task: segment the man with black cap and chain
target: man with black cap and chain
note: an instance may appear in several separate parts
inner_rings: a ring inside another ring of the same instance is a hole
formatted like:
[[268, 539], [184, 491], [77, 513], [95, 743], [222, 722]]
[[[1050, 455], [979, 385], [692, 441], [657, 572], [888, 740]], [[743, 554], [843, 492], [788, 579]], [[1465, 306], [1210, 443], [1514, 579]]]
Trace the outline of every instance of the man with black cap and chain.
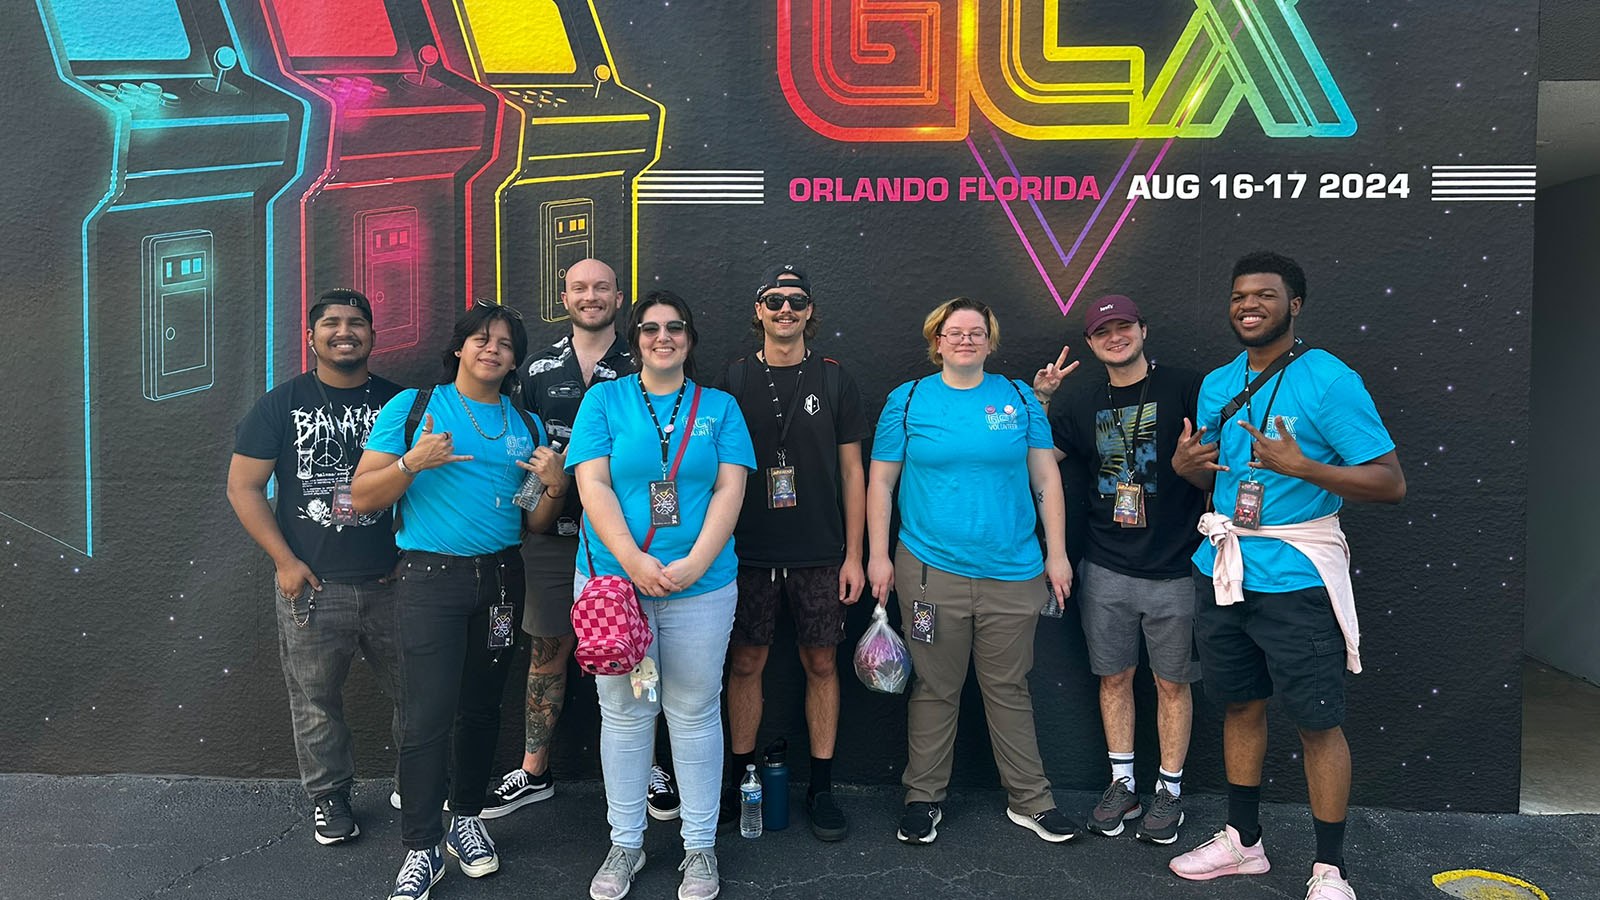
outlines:
[[825, 841], [842, 840], [849, 826], [831, 793], [831, 769], [839, 716], [837, 646], [844, 636], [845, 607], [858, 601], [864, 587], [865, 476], [860, 445], [868, 429], [858, 389], [847, 371], [835, 361], [815, 353], [807, 344], [820, 325], [806, 272], [793, 264], [769, 268], [757, 290], [752, 326], [764, 338], [761, 351], [734, 361], [725, 373], [723, 387], [737, 399], [748, 423], [760, 471], [748, 484], [735, 535], [739, 593], [729, 652], [730, 773], [733, 784], [755, 758], [755, 744], [763, 710], [762, 680], [780, 605], [786, 605], [795, 627], [799, 654], [806, 673], [806, 715], [810, 740], [810, 784], [805, 802], [814, 835]]
[[[321, 294], [309, 310], [306, 337], [316, 366], [266, 393], [238, 425], [227, 485], [227, 496], [245, 530], [273, 560], [280, 656], [288, 688], [295, 744], [304, 788], [315, 804], [315, 840], [324, 845], [346, 842], [361, 833], [351, 811], [350, 791], [355, 777], [351, 735], [344, 716], [343, 687], [355, 654], [365, 655], [392, 699], [396, 697], [396, 622], [391, 574], [398, 560], [390, 509], [360, 515], [354, 508], [350, 486], [368, 434], [382, 406], [402, 388], [368, 371], [375, 340], [371, 304], [361, 292], [338, 287]], [[277, 509], [267, 500], [266, 485], [276, 475]], [[398, 716], [393, 725], [398, 746]]]

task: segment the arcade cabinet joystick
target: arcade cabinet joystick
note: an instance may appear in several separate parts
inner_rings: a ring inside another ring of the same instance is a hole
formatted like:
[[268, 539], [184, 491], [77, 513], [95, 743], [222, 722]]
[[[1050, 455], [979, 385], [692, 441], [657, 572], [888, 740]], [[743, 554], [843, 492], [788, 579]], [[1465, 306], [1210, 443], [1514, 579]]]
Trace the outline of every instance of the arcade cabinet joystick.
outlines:
[[418, 53], [418, 60], [421, 65], [420, 71], [402, 76], [404, 80], [416, 86], [435, 88], [442, 86], [439, 81], [428, 76], [428, 70], [439, 61], [439, 53], [436, 47], [432, 45], [424, 45]]
[[238, 54], [231, 46], [221, 46], [213, 53], [213, 62], [217, 70], [214, 82], [208, 79], [202, 79], [194, 83], [194, 89], [220, 95], [229, 95], [241, 93], [239, 89], [225, 82], [226, 75], [238, 65]]

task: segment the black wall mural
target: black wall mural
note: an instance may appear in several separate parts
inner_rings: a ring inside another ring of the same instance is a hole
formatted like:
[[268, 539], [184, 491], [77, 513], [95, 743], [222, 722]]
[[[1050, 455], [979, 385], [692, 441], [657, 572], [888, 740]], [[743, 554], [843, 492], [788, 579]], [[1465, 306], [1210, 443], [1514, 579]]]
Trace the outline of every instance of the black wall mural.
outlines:
[[[295, 772], [265, 558], [243, 534], [223, 496], [233, 425], [263, 389], [300, 371], [305, 296], [349, 282], [383, 294], [376, 371], [409, 384], [426, 379], [449, 319], [475, 295], [519, 306], [546, 343], [565, 327], [553, 293], [565, 264], [592, 253], [614, 263], [630, 296], [664, 286], [691, 298], [702, 321], [701, 365], [714, 365], [748, 348], [751, 295], [766, 264], [797, 261], [809, 267], [823, 325], [818, 345], [853, 369], [873, 418], [894, 385], [928, 370], [917, 328], [934, 303], [964, 293], [994, 305], [1006, 337], [989, 368], [1023, 378], [1080, 338], [1083, 305], [1105, 292], [1132, 295], [1150, 318], [1149, 352], [1159, 361], [1208, 371], [1239, 351], [1224, 318], [1232, 259], [1263, 247], [1298, 257], [1310, 276], [1300, 333], [1361, 371], [1398, 443], [1411, 491], [1401, 507], [1347, 507], [1366, 671], [1348, 682], [1357, 804], [1511, 811], [1517, 802], [1529, 371], [1537, 2], [1521, 0], [1440, 16], [1409, 4], [1192, 0], [932, 0], [922, 5], [774, 0], [751, 4], [463, 0], [171, 0], [29, 0], [4, 12], [3, 46], [32, 105], [0, 150], [0, 272], [6, 284], [0, 358], [9, 385], [0, 426], [0, 631], [6, 641], [0, 770], [50, 772], [127, 771], [287, 777]], [[1045, 759], [1058, 788], [1103, 784], [1103, 742], [1080, 626], [1071, 616], [1041, 625], [1033, 687]], [[903, 757], [903, 703], [846, 681], [838, 778], [894, 782]], [[560, 727], [554, 764], [566, 778], [598, 775], [592, 683], [580, 682]], [[364, 775], [391, 772], [383, 698], [365, 674], [351, 688]], [[780, 649], [768, 674], [768, 732], [804, 741], [799, 665]], [[1187, 780], [1203, 790], [1222, 786], [1219, 713], [1201, 702]], [[957, 784], [995, 784], [975, 691], [958, 745]], [[1301, 797], [1303, 778], [1291, 729], [1277, 719], [1267, 767], [1269, 798]], [[516, 692], [507, 701], [506, 762], [521, 739]], [[1140, 722], [1141, 757], [1153, 758], [1154, 722]], [[851, 638], [866, 628], [865, 607], [850, 616]]]

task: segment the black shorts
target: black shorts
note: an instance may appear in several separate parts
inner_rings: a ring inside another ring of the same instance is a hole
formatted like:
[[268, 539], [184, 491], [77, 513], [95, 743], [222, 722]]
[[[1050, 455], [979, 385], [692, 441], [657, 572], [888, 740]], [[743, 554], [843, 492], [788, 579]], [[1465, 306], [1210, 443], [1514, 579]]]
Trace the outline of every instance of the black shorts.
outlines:
[[796, 644], [811, 647], [830, 647], [838, 645], [844, 637], [845, 607], [839, 600], [839, 566], [827, 566], [783, 569], [739, 565], [737, 578], [738, 594], [731, 644], [743, 646], [771, 646], [773, 640], [779, 604], [786, 600], [796, 631]]
[[1212, 578], [1195, 570], [1196, 609], [1194, 632], [1207, 696], [1219, 703], [1264, 700], [1276, 694], [1295, 725], [1306, 730], [1323, 730], [1341, 725], [1345, 714], [1345, 644], [1327, 592], [1323, 586], [1281, 593], [1244, 590], [1244, 601], [1223, 607], [1215, 603]]

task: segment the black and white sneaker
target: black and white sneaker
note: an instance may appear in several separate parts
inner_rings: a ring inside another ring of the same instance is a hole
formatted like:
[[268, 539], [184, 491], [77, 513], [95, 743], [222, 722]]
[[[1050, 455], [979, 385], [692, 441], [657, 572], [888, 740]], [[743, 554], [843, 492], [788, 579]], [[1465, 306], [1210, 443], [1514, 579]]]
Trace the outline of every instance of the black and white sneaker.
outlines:
[[937, 826], [942, 820], [942, 811], [939, 803], [921, 802], [911, 802], [906, 805], [896, 836], [900, 842], [915, 845], [932, 844], [937, 836]]
[[342, 843], [355, 838], [360, 834], [360, 829], [353, 816], [348, 795], [342, 792], [337, 792], [316, 800], [314, 813], [315, 825], [314, 837], [319, 844], [328, 845]]
[[660, 766], [653, 766], [647, 790], [647, 810], [651, 818], [661, 821], [677, 820], [680, 814], [680, 795], [673, 776]]
[[1070, 841], [1080, 833], [1079, 828], [1058, 809], [1054, 808], [1029, 816], [1008, 808], [1007, 816], [1012, 822], [1032, 831], [1043, 840], [1055, 843]]
[[553, 780], [548, 771], [540, 776], [531, 775], [519, 766], [504, 775], [499, 784], [488, 792], [480, 816], [485, 819], [493, 819], [505, 816], [530, 804], [547, 799], [555, 794]]

